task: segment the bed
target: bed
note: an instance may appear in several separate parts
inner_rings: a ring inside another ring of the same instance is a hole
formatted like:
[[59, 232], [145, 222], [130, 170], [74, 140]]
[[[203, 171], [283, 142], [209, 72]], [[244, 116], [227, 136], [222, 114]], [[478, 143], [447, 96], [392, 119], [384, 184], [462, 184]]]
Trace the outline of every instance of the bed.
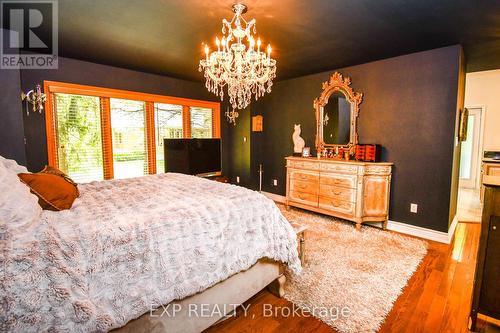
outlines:
[[[149, 331], [199, 331], [209, 326], [226, 313], [206, 319], [186, 317], [186, 313], [179, 313], [177, 317], [165, 316], [156, 319], [165, 305], [195, 302], [226, 303], [230, 300], [240, 304], [282, 274], [279, 264], [283, 264], [295, 274], [301, 270], [295, 233], [273, 202], [257, 192], [239, 187], [190, 176], [171, 173], [121, 180], [102, 181], [79, 185], [81, 195], [70, 210], [56, 212], [39, 210], [35, 196], [17, 178], [17, 173], [26, 170], [13, 162], [2, 158], [0, 162], [0, 207], [2, 242], [1, 288], [4, 307], [1, 318], [2, 331], [106, 332], [115, 329], [124, 332]], [[191, 324], [179, 325], [179, 321], [187, 321]]]

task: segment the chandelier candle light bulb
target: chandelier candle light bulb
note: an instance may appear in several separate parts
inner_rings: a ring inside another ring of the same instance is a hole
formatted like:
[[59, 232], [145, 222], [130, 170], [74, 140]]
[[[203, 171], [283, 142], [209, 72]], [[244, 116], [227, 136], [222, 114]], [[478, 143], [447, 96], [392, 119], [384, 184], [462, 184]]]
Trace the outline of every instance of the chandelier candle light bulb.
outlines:
[[[218, 50], [210, 53], [209, 47], [205, 44], [205, 59], [199, 61], [199, 71], [204, 73], [206, 81], [206, 89], [223, 99], [226, 88], [233, 111], [225, 112], [230, 122], [234, 123], [239, 114], [234, 110], [246, 108], [250, 104], [252, 97], [256, 100], [265, 94], [271, 92], [272, 81], [276, 76], [276, 60], [271, 58], [271, 45], [267, 46], [267, 53], [260, 50], [261, 40], [256, 34], [256, 23], [255, 18], [247, 22], [242, 16], [248, 8], [242, 3], [233, 5], [234, 16], [230, 21], [222, 19], [222, 41], [216, 36], [215, 41]], [[258, 45], [255, 51], [255, 44]]]

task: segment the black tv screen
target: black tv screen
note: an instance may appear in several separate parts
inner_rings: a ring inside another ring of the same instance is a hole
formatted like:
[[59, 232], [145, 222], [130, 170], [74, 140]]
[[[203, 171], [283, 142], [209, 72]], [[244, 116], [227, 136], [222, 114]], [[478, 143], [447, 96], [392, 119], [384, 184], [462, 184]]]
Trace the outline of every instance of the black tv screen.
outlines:
[[216, 173], [221, 171], [221, 139], [164, 139], [164, 150], [165, 172], [174, 172], [192, 175], [196, 175]]

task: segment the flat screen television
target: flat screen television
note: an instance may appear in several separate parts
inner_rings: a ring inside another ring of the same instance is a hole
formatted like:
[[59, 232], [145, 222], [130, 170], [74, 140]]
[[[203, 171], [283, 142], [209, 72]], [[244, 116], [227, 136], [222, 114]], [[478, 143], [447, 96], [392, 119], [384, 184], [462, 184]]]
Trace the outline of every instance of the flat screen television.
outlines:
[[195, 138], [189, 139], [170, 139], [164, 138], [164, 150], [165, 172], [174, 172], [192, 175], [206, 176], [220, 174], [221, 170], [221, 139], [199, 139]]

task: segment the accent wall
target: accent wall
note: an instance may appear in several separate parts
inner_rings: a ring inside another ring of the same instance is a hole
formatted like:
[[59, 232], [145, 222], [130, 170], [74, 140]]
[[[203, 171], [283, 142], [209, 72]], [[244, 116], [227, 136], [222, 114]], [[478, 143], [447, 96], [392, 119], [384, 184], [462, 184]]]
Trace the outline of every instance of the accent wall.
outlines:
[[[458, 45], [337, 69], [342, 74], [351, 78], [353, 90], [364, 94], [358, 121], [359, 142], [382, 144], [382, 161], [394, 162], [391, 192], [390, 220], [439, 231], [447, 232], [456, 210], [456, 195], [458, 179], [457, 167], [459, 150], [456, 141], [457, 110], [463, 102], [459, 93], [463, 94], [464, 85], [459, 79], [463, 69], [461, 65], [462, 49]], [[321, 94], [323, 84], [335, 70], [274, 83], [273, 91], [252, 105], [252, 115], [261, 114], [264, 118], [264, 133], [252, 133], [251, 161], [246, 167], [253, 169], [262, 163], [264, 171], [263, 190], [285, 196], [286, 175], [284, 158], [293, 153], [292, 133], [294, 124], [301, 124], [302, 136], [315, 156], [315, 116], [312, 101]], [[418, 213], [410, 213], [410, 203], [418, 203]], [[252, 171], [252, 184], [255, 189], [258, 182], [258, 175]], [[273, 180], [277, 180], [277, 186], [273, 186]]]

